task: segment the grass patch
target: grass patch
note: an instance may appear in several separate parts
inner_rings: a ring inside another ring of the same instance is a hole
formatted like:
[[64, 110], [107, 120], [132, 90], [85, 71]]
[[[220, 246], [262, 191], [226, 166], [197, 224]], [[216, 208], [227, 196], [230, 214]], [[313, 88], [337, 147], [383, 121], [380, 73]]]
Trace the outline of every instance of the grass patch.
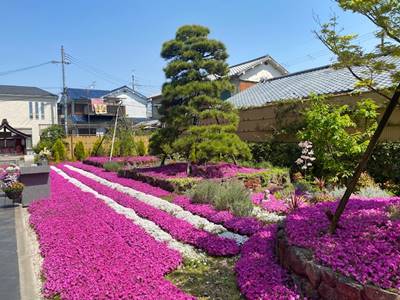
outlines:
[[183, 266], [166, 276], [166, 278], [182, 290], [202, 300], [215, 299], [227, 299], [234, 300], [245, 299], [240, 293], [236, 284], [236, 279], [234, 271], [234, 266], [238, 258], [219, 258], [207, 257], [206, 259], [199, 262], [195, 261], [185, 262]]

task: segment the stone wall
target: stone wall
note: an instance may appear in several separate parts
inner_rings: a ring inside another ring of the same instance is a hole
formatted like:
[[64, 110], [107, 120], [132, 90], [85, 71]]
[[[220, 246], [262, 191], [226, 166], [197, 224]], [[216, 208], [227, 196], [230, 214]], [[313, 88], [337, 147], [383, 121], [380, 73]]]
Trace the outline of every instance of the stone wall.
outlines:
[[278, 230], [276, 245], [276, 253], [280, 264], [289, 271], [294, 282], [301, 289], [303, 296], [309, 299], [326, 299], [333, 300], [337, 299], [356, 300], [400, 300], [400, 295], [371, 285], [363, 285], [350, 278], [337, 273], [331, 269], [317, 263], [313, 260], [313, 256], [310, 250], [294, 246], [289, 245], [286, 239], [283, 225]]

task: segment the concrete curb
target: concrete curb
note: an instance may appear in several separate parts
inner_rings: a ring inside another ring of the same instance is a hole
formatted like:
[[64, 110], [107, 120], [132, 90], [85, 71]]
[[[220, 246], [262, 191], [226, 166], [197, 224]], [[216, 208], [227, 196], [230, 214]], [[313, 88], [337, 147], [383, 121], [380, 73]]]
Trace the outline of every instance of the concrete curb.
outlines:
[[26, 208], [19, 207], [15, 209], [15, 224], [17, 244], [18, 262], [19, 267], [20, 289], [20, 294], [21, 300], [39, 300], [43, 299], [40, 292], [40, 288], [38, 289], [41, 285], [40, 278], [36, 275], [35, 270], [33, 259], [36, 254], [37, 249], [34, 249], [34, 246], [29, 243], [29, 228], [26, 228], [27, 225], [24, 221], [24, 216]]

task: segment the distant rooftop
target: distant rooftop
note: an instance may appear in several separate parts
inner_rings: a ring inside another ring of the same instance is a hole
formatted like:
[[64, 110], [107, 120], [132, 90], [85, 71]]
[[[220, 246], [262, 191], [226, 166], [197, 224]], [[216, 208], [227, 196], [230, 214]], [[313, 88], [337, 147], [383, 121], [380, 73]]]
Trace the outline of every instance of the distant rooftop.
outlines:
[[[251, 87], [227, 99], [231, 103], [238, 108], [254, 107], [261, 106], [276, 101], [295, 99], [303, 99], [308, 97], [313, 93], [320, 95], [347, 93], [357, 90], [355, 86], [357, 81], [348, 69], [335, 69], [330, 65], [320, 67], [289, 74], [284, 76], [274, 78], [258, 83]], [[376, 76], [374, 79], [379, 89], [389, 88], [392, 84], [392, 80], [389, 73], [383, 73]], [[400, 58], [388, 57], [381, 58], [389, 63], [394, 63], [400, 70]], [[357, 67], [353, 69], [356, 73], [361, 75], [365, 71], [365, 67]]]
[[268, 55], [265, 55], [260, 57], [240, 63], [229, 67], [229, 76], [235, 76], [240, 75], [257, 66], [266, 62], [268, 63], [268, 62], [276, 68], [283, 74], [288, 74], [288, 71], [281, 65], [275, 61], [272, 57]]
[[50, 93], [42, 89], [36, 87], [26, 86], [3, 85], [0, 85], [0, 95], [9, 95], [36, 96], [46, 96], [55, 97], [56, 95]]
[[74, 88], [67, 88], [67, 92], [66, 90], [68, 100], [69, 99], [76, 100], [83, 99], [100, 98], [110, 92], [109, 90], [86, 89]]

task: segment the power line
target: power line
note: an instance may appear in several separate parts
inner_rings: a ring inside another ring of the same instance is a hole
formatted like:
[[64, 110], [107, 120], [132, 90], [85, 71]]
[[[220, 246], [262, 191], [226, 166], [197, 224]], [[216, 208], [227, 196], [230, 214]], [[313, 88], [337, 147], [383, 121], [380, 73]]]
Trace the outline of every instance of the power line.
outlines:
[[50, 61], [46, 62], [38, 64], [25, 67], [11, 70], [0, 72], [0, 76], [3, 76], [8, 75], [14, 73], [15, 73], [32, 69], [40, 67], [46, 65], [55, 63], [55, 61]]

